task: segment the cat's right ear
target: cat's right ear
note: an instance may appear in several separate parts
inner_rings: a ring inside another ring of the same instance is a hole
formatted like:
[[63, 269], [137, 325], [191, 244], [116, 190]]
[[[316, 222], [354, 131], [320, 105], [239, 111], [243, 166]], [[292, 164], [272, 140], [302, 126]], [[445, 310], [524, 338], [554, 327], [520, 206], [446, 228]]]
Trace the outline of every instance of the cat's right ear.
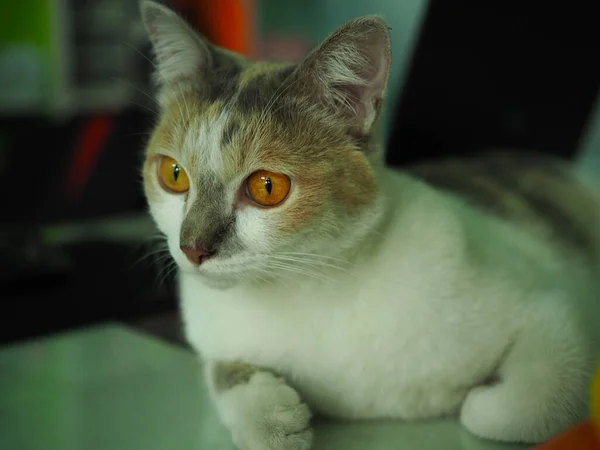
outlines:
[[145, 26], [154, 50], [158, 81], [169, 83], [181, 78], [196, 75], [200, 72], [209, 68], [212, 63], [212, 58], [208, 43], [197, 33], [175, 12], [163, 5], [152, 1], [142, 1], [140, 7], [142, 20]]
[[391, 46], [388, 26], [382, 18], [377, 16], [365, 16], [346, 23], [332, 34], [301, 63], [297, 69], [297, 76], [304, 80], [304, 87], [310, 95], [344, 121], [353, 135], [367, 135], [379, 113], [386, 89], [391, 60]]

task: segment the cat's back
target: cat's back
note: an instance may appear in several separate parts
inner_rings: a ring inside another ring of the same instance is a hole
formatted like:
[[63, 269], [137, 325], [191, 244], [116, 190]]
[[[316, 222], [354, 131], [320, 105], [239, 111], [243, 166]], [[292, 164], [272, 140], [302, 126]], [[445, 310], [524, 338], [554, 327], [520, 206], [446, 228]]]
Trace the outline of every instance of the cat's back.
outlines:
[[566, 161], [543, 155], [496, 152], [483, 156], [445, 159], [406, 167], [405, 171], [434, 187], [461, 197], [476, 208], [528, 230], [535, 235], [560, 249], [565, 254], [595, 261], [600, 261], [600, 195], [586, 183]]

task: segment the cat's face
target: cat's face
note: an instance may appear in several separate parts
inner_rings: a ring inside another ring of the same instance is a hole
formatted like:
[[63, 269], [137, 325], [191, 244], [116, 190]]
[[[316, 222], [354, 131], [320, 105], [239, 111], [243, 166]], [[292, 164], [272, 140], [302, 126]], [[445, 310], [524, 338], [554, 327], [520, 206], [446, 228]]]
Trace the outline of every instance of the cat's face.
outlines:
[[386, 27], [379, 18], [366, 18], [350, 23], [331, 36], [322, 46], [297, 65], [253, 63], [207, 44], [170, 10], [153, 3], [144, 3], [142, 11], [156, 54], [160, 87], [158, 96], [162, 112], [148, 146], [143, 171], [145, 191], [152, 215], [161, 231], [166, 235], [171, 254], [182, 270], [194, 272], [216, 286], [228, 286], [239, 280], [285, 276], [293, 272], [308, 274], [327, 261], [319, 258], [339, 254], [341, 249], [350, 247], [367, 232], [378, 213], [379, 189], [372, 161], [380, 148], [372, 127], [379, 112], [389, 65], [389, 44]]

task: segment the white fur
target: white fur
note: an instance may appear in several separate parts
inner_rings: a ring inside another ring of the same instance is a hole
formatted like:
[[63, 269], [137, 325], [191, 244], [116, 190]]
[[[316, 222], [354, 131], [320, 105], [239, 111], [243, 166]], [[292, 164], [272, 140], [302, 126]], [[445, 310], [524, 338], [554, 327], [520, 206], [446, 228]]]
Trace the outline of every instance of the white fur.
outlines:
[[[168, 246], [171, 254], [179, 265], [185, 267], [186, 263], [191, 265], [186, 259], [179, 249], [180, 245], [180, 234], [181, 224], [184, 220], [186, 199], [185, 196], [169, 193], [161, 189], [162, 195], [158, 200], [150, 203], [150, 212], [156, 222], [158, 227], [166, 237]], [[158, 186], [158, 178], [152, 181]]]
[[247, 384], [240, 384], [214, 398], [220, 412], [222, 420], [231, 431], [234, 443], [242, 450], [308, 450], [312, 442], [312, 431], [310, 427], [311, 412], [306, 404], [302, 403], [298, 393], [281, 379], [267, 372], [255, 373]]
[[223, 112], [215, 119], [209, 120], [200, 116], [192, 116], [188, 125], [181, 151], [184, 160], [194, 160], [203, 172], [207, 172], [219, 177], [221, 177], [223, 172], [223, 162], [221, 144], [222, 135], [228, 119], [228, 114]]
[[[596, 278], [574, 263], [563, 263], [558, 254], [530, 236], [487, 217], [410, 178], [387, 171], [381, 175], [386, 202], [371, 249], [362, 251], [346, 271], [320, 266], [319, 272], [332, 281], [298, 275], [294, 284], [242, 284], [223, 290], [209, 288], [198, 275], [182, 271], [180, 279], [181, 298], [187, 337], [206, 360], [242, 361], [271, 369], [287, 378], [315, 411], [343, 418], [380, 418], [423, 419], [458, 412], [464, 425], [477, 435], [498, 440], [536, 442], [550, 437], [587, 413], [585, 404], [592, 367], [600, 355], [597, 348], [589, 345], [597, 342], [600, 329]], [[219, 406], [224, 417], [237, 414], [241, 398]], [[338, 254], [337, 242], [332, 241], [329, 248], [321, 248], [321, 255]], [[483, 380], [493, 374], [500, 376], [498, 384], [482, 385]], [[251, 383], [240, 389], [244, 396], [253, 396]]]

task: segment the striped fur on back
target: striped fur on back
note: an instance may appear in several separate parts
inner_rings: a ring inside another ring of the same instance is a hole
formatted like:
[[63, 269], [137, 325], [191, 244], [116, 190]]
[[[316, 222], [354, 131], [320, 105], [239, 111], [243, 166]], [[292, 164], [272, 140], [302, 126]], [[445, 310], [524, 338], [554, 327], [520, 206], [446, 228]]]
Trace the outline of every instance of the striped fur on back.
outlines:
[[450, 158], [435, 162], [423, 163], [407, 168], [408, 172], [424, 180], [431, 185], [457, 195], [486, 212], [503, 218], [560, 245], [565, 251], [593, 260], [598, 258], [599, 243], [598, 232], [594, 226], [598, 219], [598, 208], [600, 197], [578, 177], [572, 167], [565, 161], [549, 156], [511, 152], [493, 152], [487, 155], [468, 158]]

